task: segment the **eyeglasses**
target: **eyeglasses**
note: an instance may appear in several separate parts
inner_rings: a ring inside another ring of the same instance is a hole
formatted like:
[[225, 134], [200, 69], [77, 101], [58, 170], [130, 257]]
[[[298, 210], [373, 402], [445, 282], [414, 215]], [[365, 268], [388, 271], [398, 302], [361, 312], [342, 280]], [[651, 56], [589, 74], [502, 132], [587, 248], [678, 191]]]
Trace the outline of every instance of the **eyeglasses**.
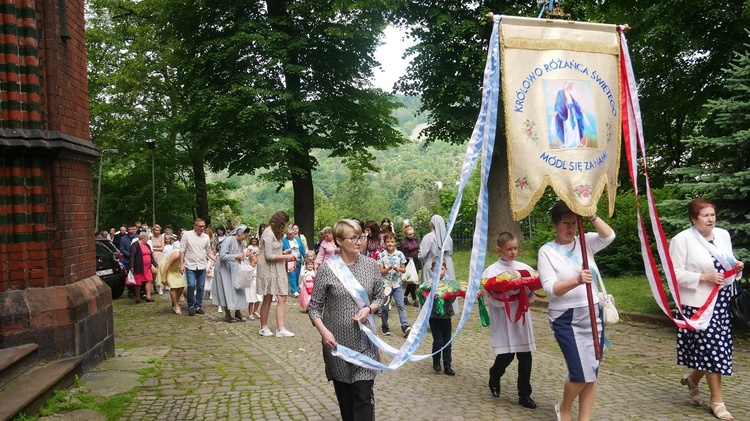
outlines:
[[204, 228], [207, 226], [205, 225], [195, 225], [196, 228]]
[[344, 239], [350, 240], [353, 243], [362, 243], [366, 241], [367, 240], [367, 236], [366, 235], [362, 235], [357, 237], [358, 236], [347, 238]]

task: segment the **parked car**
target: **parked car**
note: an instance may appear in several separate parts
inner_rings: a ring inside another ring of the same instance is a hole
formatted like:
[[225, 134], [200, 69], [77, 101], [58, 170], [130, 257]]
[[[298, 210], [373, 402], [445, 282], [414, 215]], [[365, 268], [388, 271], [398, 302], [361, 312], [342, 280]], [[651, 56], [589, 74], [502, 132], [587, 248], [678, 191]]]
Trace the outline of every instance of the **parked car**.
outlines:
[[97, 260], [96, 269], [96, 275], [100, 277], [104, 283], [108, 285], [112, 292], [112, 300], [116, 299], [123, 295], [125, 284], [126, 273], [123, 266], [120, 261], [121, 257], [121, 253], [113, 243], [107, 239], [96, 239], [96, 256]]

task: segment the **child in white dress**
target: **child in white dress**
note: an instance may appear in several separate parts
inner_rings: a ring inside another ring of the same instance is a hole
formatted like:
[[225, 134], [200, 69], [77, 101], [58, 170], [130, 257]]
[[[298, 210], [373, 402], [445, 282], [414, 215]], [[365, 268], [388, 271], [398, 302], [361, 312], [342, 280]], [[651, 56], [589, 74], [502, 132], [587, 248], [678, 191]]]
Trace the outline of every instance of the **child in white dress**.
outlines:
[[257, 250], [255, 250], [254, 246], [249, 246], [246, 252], [249, 264], [252, 268], [248, 275], [251, 279], [250, 287], [245, 288], [245, 294], [248, 307], [249, 320], [255, 320], [260, 318], [259, 312], [258, 313], [262, 299], [256, 292], [256, 285], [257, 265], [259, 254]]

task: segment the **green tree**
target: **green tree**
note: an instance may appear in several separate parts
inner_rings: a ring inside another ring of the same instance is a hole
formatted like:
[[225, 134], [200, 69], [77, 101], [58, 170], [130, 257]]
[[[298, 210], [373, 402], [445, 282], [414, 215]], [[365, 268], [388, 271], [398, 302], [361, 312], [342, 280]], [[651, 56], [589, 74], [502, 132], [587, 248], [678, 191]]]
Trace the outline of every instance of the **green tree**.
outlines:
[[706, 106], [708, 117], [701, 134], [685, 141], [686, 146], [692, 153], [691, 164], [675, 170], [684, 180], [676, 186], [691, 200], [697, 197], [704, 197], [717, 204], [719, 225], [726, 227], [732, 231], [733, 244], [737, 253], [742, 260], [750, 259], [750, 176], [750, 104], [750, 44], [745, 44], [746, 51], [739, 53], [735, 53], [735, 57], [725, 70], [722, 95], [720, 99], [710, 100]]
[[[429, 141], [441, 140], [461, 144], [469, 138], [478, 115], [481, 101], [483, 73], [492, 24], [484, 18], [488, 12], [522, 15], [533, 13], [529, 5], [508, 1], [493, 1], [474, 3], [458, 0], [420, 0], [407, 3], [397, 12], [402, 24], [408, 25], [410, 35], [419, 41], [406, 52], [415, 56], [405, 75], [397, 84], [397, 90], [408, 95], [421, 95], [422, 105], [420, 111], [429, 113], [429, 125], [421, 134]], [[490, 176], [488, 181], [490, 222], [489, 233], [490, 239], [502, 231], [509, 231], [521, 237], [520, 225], [512, 220], [510, 209], [510, 196], [508, 188], [507, 155], [502, 116], [500, 114]]]
[[[680, 141], [690, 134], [705, 115], [702, 107], [722, 80], [720, 71], [726, 58], [742, 41], [742, 29], [750, 11], [750, 2], [703, 0], [698, 1], [674, 0], [655, 2], [643, 0], [629, 1], [599, 1], [567, 0], [563, 5], [575, 20], [617, 23], [629, 23], [633, 29], [627, 35], [640, 90], [645, 130], [654, 167], [651, 172], [657, 186], [677, 175], [671, 171], [683, 164], [693, 154]], [[483, 17], [489, 13], [537, 17], [539, 10], [534, 3], [502, 1], [472, 2], [457, 0], [417, 0], [403, 5], [398, 12], [399, 23], [406, 25], [410, 34], [418, 43], [406, 53], [415, 56], [406, 74], [397, 84], [397, 90], [408, 95], [421, 94], [423, 112], [429, 112], [430, 126], [422, 133], [430, 141], [441, 140], [460, 143], [468, 139], [479, 111], [483, 71], [491, 25]], [[519, 225], [510, 218], [507, 170], [506, 144], [501, 114], [488, 186], [490, 193], [490, 237], [505, 229], [520, 235]]]
[[[744, 31], [750, 16], [750, 1], [720, 0], [675, 0], [657, 1], [643, 0], [585, 1], [565, 1], [564, 8], [577, 19], [613, 23], [628, 23], [631, 28], [626, 34], [639, 90], [643, 122], [650, 158], [650, 174], [652, 185], [657, 188], [676, 179], [682, 181], [685, 174], [672, 171], [688, 163], [694, 154], [684, 139], [695, 136], [706, 116], [705, 105], [723, 85], [725, 77], [722, 70], [735, 51], [739, 50], [747, 38]], [[626, 172], [622, 170], [621, 175], [626, 178]]]
[[[156, 220], [163, 224], [189, 226], [193, 218], [208, 215], [208, 192], [202, 155], [190, 143], [190, 137], [180, 130], [179, 122], [184, 114], [185, 104], [176, 78], [177, 68], [169, 45], [158, 42], [157, 31], [151, 23], [153, 2], [139, 2], [92, 0], [87, 2], [87, 51], [89, 62], [89, 85], [92, 137], [101, 149], [117, 148], [120, 154], [108, 155], [105, 167], [107, 171], [102, 179], [101, 220], [107, 227], [136, 219], [151, 220], [151, 152], [147, 149], [146, 140], [155, 138]], [[225, 192], [222, 188], [220, 196], [224, 197]]]
[[186, 100], [188, 111], [180, 123], [183, 130], [200, 148], [210, 168], [215, 171], [227, 169], [230, 174], [253, 174], [264, 168], [259, 177], [280, 187], [291, 180], [294, 197], [293, 214], [303, 233], [312, 237], [314, 217], [314, 194], [312, 174], [318, 163], [312, 152], [316, 149], [325, 149], [356, 171], [373, 170], [371, 149], [381, 150], [404, 141], [403, 137], [390, 126], [395, 122], [390, 112], [398, 106], [391, 95], [370, 87], [368, 80], [376, 63], [373, 57], [379, 35], [386, 26], [386, 3], [374, 0], [347, 2], [267, 0], [263, 2], [152, 0], [160, 6], [155, 15], [161, 43], [172, 47], [181, 64], [177, 77]]

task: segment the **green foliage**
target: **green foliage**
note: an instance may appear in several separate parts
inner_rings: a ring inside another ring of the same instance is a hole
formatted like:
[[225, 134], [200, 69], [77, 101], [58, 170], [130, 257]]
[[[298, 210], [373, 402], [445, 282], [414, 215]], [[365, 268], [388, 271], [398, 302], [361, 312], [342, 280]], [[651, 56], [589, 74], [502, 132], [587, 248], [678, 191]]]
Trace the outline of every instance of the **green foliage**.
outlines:
[[[403, 219], [409, 219], [419, 236], [428, 232], [429, 218], [436, 213], [447, 215], [457, 190], [456, 186], [465, 150], [465, 146], [439, 142], [427, 144], [420, 141], [412, 141], [384, 151], [372, 150], [372, 165], [377, 166], [379, 171], [355, 171], [348, 169], [341, 159], [330, 156], [330, 151], [314, 150], [312, 154], [319, 166], [312, 172], [315, 189], [315, 231], [342, 218], [355, 216], [364, 219], [374, 219], [379, 221], [384, 217], [389, 217], [399, 227]], [[275, 210], [291, 210], [293, 192], [289, 182], [277, 190], [276, 185], [264, 181], [256, 175], [230, 175], [225, 171], [208, 175], [208, 181], [215, 182], [225, 180], [238, 188], [230, 193], [230, 198], [238, 201], [241, 213], [246, 220], [266, 221]], [[400, 97], [400, 101], [407, 105], [400, 109], [404, 117], [400, 120], [405, 124], [418, 124], [425, 117], [418, 113], [419, 100], [407, 97]], [[475, 209], [468, 212], [473, 221], [475, 211], [476, 193], [465, 193], [463, 208]], [[478, 174], [472, 180], [478, 190]], [[438, 191], [436, 184], [439, 180], [444, 187]], [[397, 130], [406, 131], [402, 125]]]
[[[105, 154], [103, 166], [100, 230], [138, 219], [150, 222], [152, 211], [151, 153], [146, 144], [146, 139], [155, 139], [155, 152], [154, 156], [156, 217], [158, 223], [179, 226], [189, 226], [193, 218], [205, 215], [199, 198], [206, 195], [202, 158], [195, 154], [190, 135], [179, 126], [186, 108], [180, 85], [176, 78], [178, 66], [170, 44], [158, 42], [158, 29], [151, 22], [158, 5], [154, 0], [144, 2], [93, 0], [87, 2], [87, 51], [89, 62], [89, 88], [92, 138], [101, 149], [118, 148], [119, 154]], [[213, 195], [222, 203], [224, 195]]]
[[[70, 390], [59, 389], [54, 391], [53, 395], [44, 405], [39, 412], [40, 417], [46, 417], [55, 414], [81, 409], [90, 409], [101, 413], [109, 421], [114, 421], [120, 419], [126, 408], [131, 404], [139, 389], [135, 388], [123, 393], [108, 397], [103, 397], [85, 393], [79, 388], [74, 388]], [[14, 421], [29, 421], [39, 419], [35, 417], [15, 416]]]
[[750, 96], [750, 44], [745, 44], [746, 51], [737, 54], [724, 72], [722, 97], [709, 101], [705, 108], [708, 113], [708, 117], [701, 134], [686, 140], [685, 144], [692, 152], [691, 165], [676, 169], [675, 173], [682, 176], [683, 181], [676, 186], [687, 196], [681, 203], [684, 210], [686, 202], [697, 197], [703, 197], [712, 201], [718, 206], [717, 224], [731, 230], [735, 251], [741, 260], [750, 259], [750, 176]]
[[750, 1], [710, 0], [669, 0], [659, 1], [637, 0], [619, 0], [600, 2], [578, 0], [564, 2], [564, 8], [577, 20], [614, 23], [628, 23], [632, 29], [626, 33], [640, 96], [640, 102], [649, 155], [654, 159], [650, 163], [650, 176], [653, 187], [659, 187], [675, 179], [679, 182], [688, 181], [684, 174], [672, 171], [689, 163], [694, 155], [691, 145], [682, 141], [696, 134], [706, 116], [705, 103], [715, 96], [724, 79], [722, 69], [747, 39], [744, 29], [750, 16]]
[[261, 180], [274, 183], [281, 190], [288, 181], [292, 182], [295, 217], [304, 232], [310, 235], [314, 216], [312, 171], [318, 166], [313, 150], [323, 149], [354, 171], [374, 170], [372, 150], [381, 150], [405, 140], [392, 126], [396, 122], [390, 113], [399, 106], [391, 95], [370, 87], [368, 81], [376, 64], [373, 57], [379, 35], [386, 26], [386, 3], [360, 0], [346, 3], [321, 1], [289, 2], [278, 0], [256, 2], [200, 1], [198, 7], [186, 7], [182, 0], [158, 0], [159, 8], [154, 11], [154, 22], [158, 30], [160, 43], [172, 46], [174, 55], [182, 63], [176, 72], [187, 107], [180, 127], [200, 149], [212, 171], [227, 170], [229, 174], [258, 174]]

